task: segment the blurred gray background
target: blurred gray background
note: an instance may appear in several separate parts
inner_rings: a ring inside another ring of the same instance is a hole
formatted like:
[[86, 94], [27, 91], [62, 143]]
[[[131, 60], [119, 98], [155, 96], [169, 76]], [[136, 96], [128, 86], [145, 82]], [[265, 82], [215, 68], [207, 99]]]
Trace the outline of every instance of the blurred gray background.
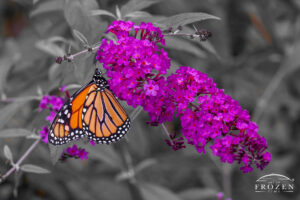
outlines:
[[[213, 77], [214, 81], [251, 113], [252, 118], [259, 126], [259, 134], [266, 137], [272, 157], [271, 163], [262, 171], [256, 169], [248, 174], [243, 174], [236, 163], [232, 165], [224, 164], [209, 152], [200, 156], [192, 146], [175, 152], [165, 143], [166, 136], [161, 127], [151, 127], [145, 123], [149, 118], [143, 110], [134, 122], [126, 140], [111, 146], [96, 145], [94, 148], [87, 144], [83, 147], [89, 151], [89, 159], [85, 161], [72, 159], [52, 165], [47, 144], [40, 143], [24, 162], [41, 166], [50, 170], [51, 174], [18, 173], [10, 176], [4, 183], [0, 184], [0, 199], [92, 199], [115, 200], [139, 199], [154, 200], [172, 199], [191, 200], [217, 199], [216, 194], [221, 191], [234, 200], [270, 199], [275, 200], [299, 199], [300, 163], [300, 41], [300, 0], [160, 0], [141, 9], [148, 12], [152, 15], [129, 19], [135, 21], [152, 21], [161, 16], [170, 16], [185, 12], [204, 12], [221, 18], [221, 20], [208, 20], [192, 23], [196, 28], [209, 30], [213, 34], [209, 41], [202, 42], [185, 38], [168, 38], [166, 48], [172, 60], [172, 72], [180, 65], [191, 66]], [[1, 96], [0, 111], [0, 129], [22, 128], [38, 133], [42, 126], [48, 124], [45, 120], [46, 112], [38, 112], [38, 96], [48, 93], [58, 95], [60, 85], [81, 84], [89, 81], [93, 70], [94, 55], [90, 54], [78, 57], [71, 63], [55, 64], [55, 56], [63, 56], [70, 49], [72, 54], [85, 48], [73, 33], [73, 29], [80, 31], [91, 45], [100, 42], [108, 25], [114, 20], [108, 16], [89, 16], [90, 10], [101, 9], [114, 13], [117, 5], [125, 12], [126, 0], [14, 0], [2, 0], [0, 4], [0, 92]], [[296, 188], [293, 193], [254, 193], [255, 180], [262, 176], [271, 173], [282, 174], [295, 179]], [[11, 168], [3, 154], [3, 145], [8, 144], [16, 161], [32, 143], [33, 139], [18, 138], [0, 138], [0, 173], [3, 174]], [[178, 119], [165, 125], [170, 132], [179, 131], [180, 127]], [[182, 32], [193, 33], [193, 25], [183, 26]], [[122, 102], [129, 114], [135, 110]], [[129, 172], [135, 172], [132, 177]]]

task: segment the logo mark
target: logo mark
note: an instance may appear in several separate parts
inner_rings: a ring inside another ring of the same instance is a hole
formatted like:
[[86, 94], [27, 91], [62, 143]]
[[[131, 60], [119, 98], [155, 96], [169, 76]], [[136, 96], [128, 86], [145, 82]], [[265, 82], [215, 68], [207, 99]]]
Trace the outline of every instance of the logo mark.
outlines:
[[268, 174], [270, 175], [265, 175], [256, 180], [256, 183], [254, 188], [255, 190], [255, 192], [271, 192], [275, 193], [280, 192], [293, 192], [295, 188], [294, 179], [291, 179], [286, 176], [279, 174]]

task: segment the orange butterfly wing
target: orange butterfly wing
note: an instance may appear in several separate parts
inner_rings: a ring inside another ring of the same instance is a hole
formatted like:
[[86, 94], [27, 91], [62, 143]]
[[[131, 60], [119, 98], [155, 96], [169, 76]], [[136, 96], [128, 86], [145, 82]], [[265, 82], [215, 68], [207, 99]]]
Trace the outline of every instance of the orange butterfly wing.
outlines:
[[107, 144], [120, 140], [128, 131], [130, 127], [130, 120], [125, 111], [113, 94], [108, 89], [99, 87], [101, 88], [90, 93], [89, 94], [83, 108], [82, 118], [83, 124], [83, 128], [88, 138], [98, 143], [102, 143]]
[[64, 144], [74, 139], [77, 139], [86, 135], [89, 139], [99, 143], [103, 143], [108, 144], [119, 140], [127, 133], [130, 127], [130, 120], [125, 111], [116, 98], [108, 88], [107, 82], [102, 76], [100, 72], [96, 69], [93, 79], [90, 83], [78, 90], [64, 105], [53, 120], [48, 138], [50, 143], [56, 145]]
[[50, 143], [55, 145], [59, 145], [64, 144], [74, 139], [84, 136], [84, 133], [82, 129], [82, 120], [81, 116], [82, 116], [83, 107], [87, 94], [98, 87], [94, 84], [91, 83], [77, 91], [63, 106], [57, 114], [52, 123], [50, 128], [50, 132], [48, 138]]

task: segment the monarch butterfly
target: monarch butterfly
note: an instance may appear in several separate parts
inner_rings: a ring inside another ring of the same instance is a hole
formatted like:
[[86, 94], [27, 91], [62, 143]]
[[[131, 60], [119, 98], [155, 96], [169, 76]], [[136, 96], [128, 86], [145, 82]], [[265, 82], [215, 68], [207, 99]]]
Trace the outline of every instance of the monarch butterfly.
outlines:
[[119, 140], [127, 133], [130, 127], [130, 119], [116, 98], [110, 90], [107, 82], [98, 69], [96, 68], [92, 81], [74, 93], [66, 103], [65, 103], [57, 114], [52, 123], [50, 128], [50, 132], [48, 138], [50, 143], [54, 145], [59, 145], [67, 143], [74, 139], [82, 138], [85, 135], [88, 139], [96, 142], [97, 143], [109, 144]]

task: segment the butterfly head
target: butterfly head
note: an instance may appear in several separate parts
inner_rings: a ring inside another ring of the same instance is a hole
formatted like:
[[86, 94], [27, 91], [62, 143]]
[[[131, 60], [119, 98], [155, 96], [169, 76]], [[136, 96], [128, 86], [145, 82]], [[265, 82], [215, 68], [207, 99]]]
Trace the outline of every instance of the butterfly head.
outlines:
[[102, 75], [101, 71], [97, 68], [96, 67], [95, 72], [93, 78], [93, 80], [96, 84], [98, 87], [107, 88], [108, 88], [108, 84], [106, 80]]

